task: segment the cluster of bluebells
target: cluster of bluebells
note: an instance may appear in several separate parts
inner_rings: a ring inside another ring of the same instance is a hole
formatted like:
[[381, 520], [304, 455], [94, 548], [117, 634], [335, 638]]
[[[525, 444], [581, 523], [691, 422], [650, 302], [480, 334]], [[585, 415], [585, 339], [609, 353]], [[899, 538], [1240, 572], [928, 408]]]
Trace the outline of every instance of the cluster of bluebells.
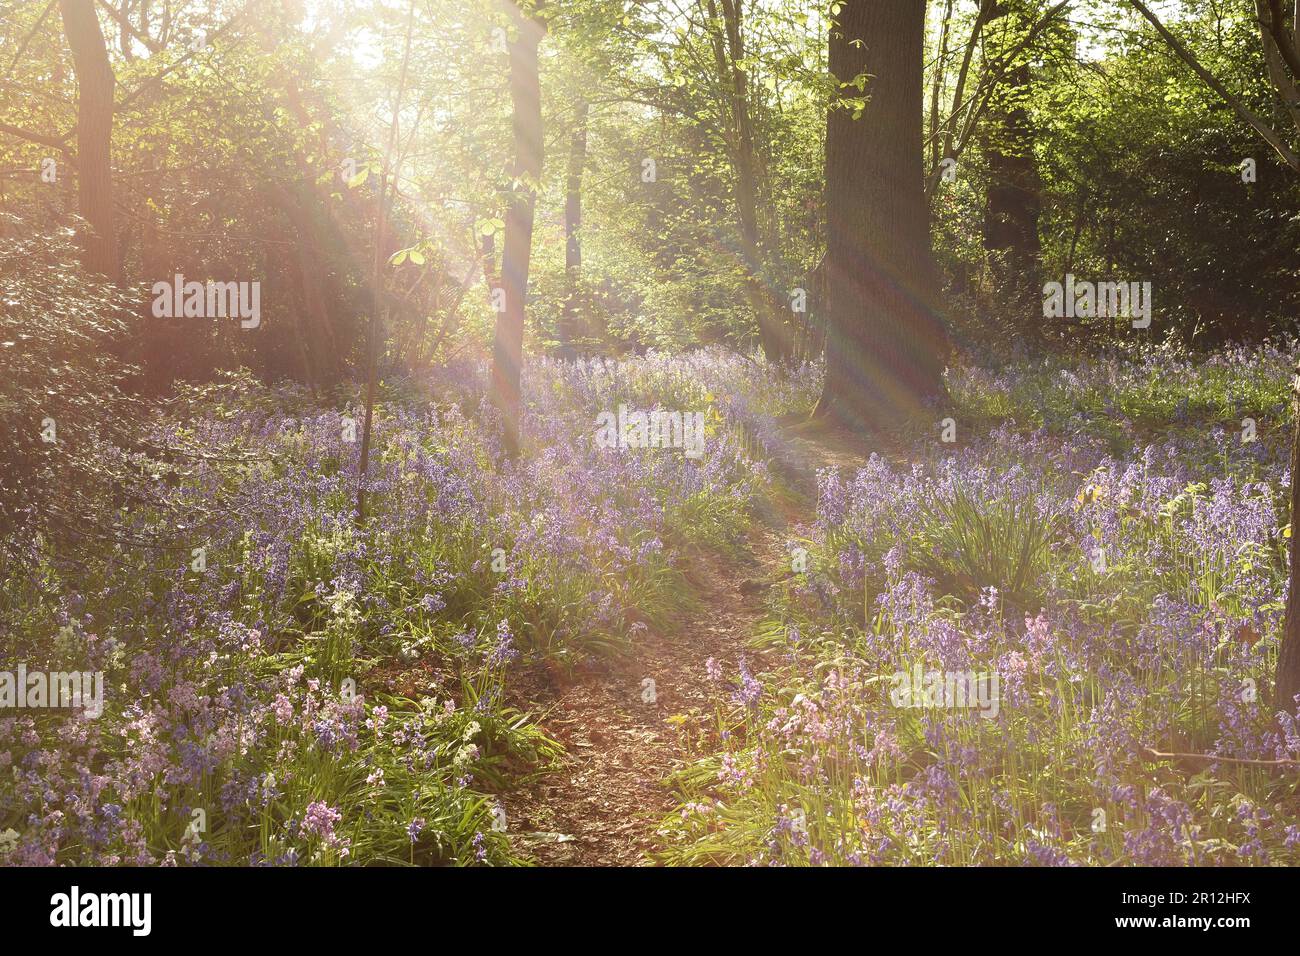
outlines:
[[[1300, 754], [1296, 703], [1268, 700], [1286, 596], [1288, 473], [1285, 418], [1253, 442], [1236, 441], [1231, 410], [1202, 399], [1209, 393], [1251, 395], [1287, 368], [1278, 349], [1251, 352], [1235, 350], [1200, 365], [1158, 354], [1126, 366], [1108, 360], [1070, 369], [1067, 392], [1083, 407], [1089, 394], [1128, 400], [1157, 374], [1179, 372], [1186, 401], [1162, 399], [1180, 419], [1162, 432], [1119, 412], [1093, 417], [1078, 409], [1054, 422], [1003, 422], [954, 447], [920, 435], [906, 465], [876, 456], [852, 473], [822, 472], [808, 573], [792, 574], [779, 608], [785, 640], [768, 640], [770, 670], [759, 698], [747, 688], [724, 703], [746, 732], [724, 734], [713, 786], [684, 795], [678, 836], [721, 856], [761, 864], [1296, 864], [1300, 819], [1290, 795]], [[890, 696], [897, 674], [923, 672], [996, 674], [998, 712], [956, 706], [902, 707]], [[1056, 373], [1033, 367], [998, 372], [962, 371], [955, 390], [985, 407], [999, 407], [998, 394], [1025, 394]], [[1189, 765], [1152, 757], [1151, 750], [1204, 755]], [[988, 545], [1007, 541], [1025, 544], [1023, 561]], [[1187, 415], [1196, 402], [1218, 419]], [[737, 683], [750, 689], [753, 676], [743, 667]], [[1233, 760], [1281, 761], [1268, 769]]]
[[[513, 461], [502, 454], [481, 367], [458, 367], [383, 403], [376, 414], [364, 526], [356, 522], [360, 414], [321, 409], [299, 391], [262, 389], [206, 402], [201, 420], [160, 422], [156, 441], [204, 451], [182, 479], [156, 493], [162, 504], [116, 515], [123, 534], [91, 568], [61, 565], [34, 543], [29, 563], [0, 577], [5, 656], [38, 667], [104, 671], [105, 712], [98, 720], [41, 711], [0, 716], [0, 862], [31, 864], [502, 862], [513, 853], [473, 782], [506, 753], [538, 760], [541, 734], [506, 710], [510, 672], [548, 654], [570, 660], [636, 634], [624, 612], [671, 604], [673, 564], [699, 529], [735, 527], [766, 479], [739, 418], [707, 397], [738, 384], [745, 362], [709, 352], [678, 363], [656, 357], [614, 365], [537, 362], [526, 370], [524, 429], [531, 452]], [[713, 409], [701, 460], [658, 449], [629, 453], [596, 448], [592, 424], [599, 411], [628, 400]], [[163, 537], [166, 550], [134, 547]], [[756, 371], [748, 394], [763, 395]], [[384, 696], [396, 680], [404, 696]]]

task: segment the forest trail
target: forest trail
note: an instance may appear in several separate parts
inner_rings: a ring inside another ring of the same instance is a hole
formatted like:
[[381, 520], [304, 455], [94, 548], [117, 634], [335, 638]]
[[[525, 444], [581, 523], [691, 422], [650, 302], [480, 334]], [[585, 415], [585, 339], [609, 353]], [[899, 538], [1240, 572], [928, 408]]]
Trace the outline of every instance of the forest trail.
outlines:
[[743, 542], [733, 550], [697, 552], [687, 570], [695, 600], [667, 634], [651, 629], [640, 636], [625, 656], [593, 662], [566, 679], [555, 675], [531, 705], [542, 708], [541, 727], [566, 749], [559, 768], [502, 797], [517, 850], [542, 866], [653, 865], [653, 853], [662, 846], [657, 830], [674, 805], [668, 776], [699, 755], [689, 745], [713, 728], [716, 688], [708, 679], [705, 662], [714, 657], [728, 676], [734, 676], [742, 654], [756, 672], [762, 669], [762, 656], [746, 645], [765, 615], [768, 589], [790, 571], [787, 540], [796, 526], [813, 520], [818, 468], [855, 466], [865, 461], [865, 455], [851, 440], [820, 425], [802, 422], [782, 425], [783, 444], [771, 464], [789, 490], [765, 498]]

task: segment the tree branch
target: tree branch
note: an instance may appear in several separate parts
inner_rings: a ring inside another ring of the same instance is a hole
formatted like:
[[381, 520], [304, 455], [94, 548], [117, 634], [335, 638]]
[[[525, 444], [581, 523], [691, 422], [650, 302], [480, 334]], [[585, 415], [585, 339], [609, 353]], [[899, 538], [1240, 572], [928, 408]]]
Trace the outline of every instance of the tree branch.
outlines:
[[119, 10], [106, 0], [99, 0], [101, 6], [112, 16], [114, 20], [134, 38], [140, 42], [152, 53], [156, 53], [163, 49], [161, 45], [132, 25], [125, 13]]
[[1280, 0], [1267, 0], [1270, 15], [1268, 27], [1271, 35], [1283, 60], [1286, 64], [1292, 77], [1300, 77], [1300, 57], [1292, 40], [1286, 33], [1284, 29], [1284, 16], [1281, 9]]
[[1287, 767], [1300, 767], [1300, 760], [1282, 759], [1274, 760], [1239, 758], [1235, 758], [1209, 754], [1174, 752], [1163, 752], [1150, 748], [1144, 748], [1145, 754], [1150, 759], [1159, 761], [1168, 760], [1185, 760], [1208, 763], [1224, 763], [1251, 766], [1280, 768]]
[[1300, 172], [1300, 157], [1285, 144], [1278, 133], [1266, 122], [1247, 107], [1215, 77], [1199, 63], [1195, 57], [1164, 25], [1141, 0], [1128, 1], [1147, 19], [1174, 53], [1212, 90], [1226, 103], [1271, 146], [1293, 171]]
[[[160, 72], [145, 80], [119, 103], [116, 108], [120, 111], [125, 109], [146, 92], [150, 90], [170, 74], [181, 67], [194, 57], [198, 51], [190, 50]], [[241, 21], [248, 11], [246, 7], [235, 14], [225, 23], [207, 35], [206, 40], [209, 45]]]
[[17, 48], [8, 69], [8, 73], [12, 73], [22, 55], [33, 37], [43, 24], [58, 0], [49, 0], [49, 2], [36, 20], [31, 28], [24, 36]]
[[71, 149], [66, 142], [71, 134], [66, 134], [62, 136], [54, 136], [33, 132], [0, 121], [0, 131], [25, 140], [59, 150], [65, 153], [70, 153]]
[[[1061, 0], [1057, 4], [1044, 13], [1031, 27], [1016, 45], [996, 60], [997, 72], [989, 79], [981, 79], [965, 108], [968, 115], [957, 142], [953, 143], [954, 127], [946, 130], [946, 141], [943, 153], [945, 158], [958, 159], [997, 87], [1008, 71], [1006, 65], [1015, 61], [1034, 41], [1074, 0]], [[927, 194], [933, 195], [941, 180], [942, 168], [937, 165], [931, 172], [927, 184]], [[944, 125], [955, 119], [960, 114], [957, 106]]]

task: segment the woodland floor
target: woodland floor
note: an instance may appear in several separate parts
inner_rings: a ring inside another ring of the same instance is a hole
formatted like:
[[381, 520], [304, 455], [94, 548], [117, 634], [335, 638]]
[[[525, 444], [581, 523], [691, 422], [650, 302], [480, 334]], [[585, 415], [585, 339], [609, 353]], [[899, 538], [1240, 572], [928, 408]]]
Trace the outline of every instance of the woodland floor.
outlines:
[[[772, 463], [783, 487], [762, 503], [744, 541], [734, 549], [698, 553], [686, 571], [693, 593], [683, 595], [683, 612], [670, 630], [644, 632], [625, 655], [595, 663], [566, 676], [548, 672], [538, 687], [530, 688], [531, 706], [542, 713], [541, 727], [567, 751], [558, 768], [503, 797], [518, 848], [540, 865], [651, 865], [661, 843], [657, 830], [673, 806], [669, 775], [700, 755], [692, 745], [713, 727], [713, 700], [717, 692], [706, 676], [705, 661], [715, 657], [725, 673], [735, 675], [738, 658], [744, 653], [754, 671], [763, 670], [762, 656], [746, 645], [765, 615], [768, 589], [789, 572], [788, 531], [813, 519], [817, 468], [860, 465], [866, 453], [847, 436], [817, 424], [789, 423], [783, 429], [785, 442]], [[655, 701], [643, 700], [645, 678], [654, 680]]]

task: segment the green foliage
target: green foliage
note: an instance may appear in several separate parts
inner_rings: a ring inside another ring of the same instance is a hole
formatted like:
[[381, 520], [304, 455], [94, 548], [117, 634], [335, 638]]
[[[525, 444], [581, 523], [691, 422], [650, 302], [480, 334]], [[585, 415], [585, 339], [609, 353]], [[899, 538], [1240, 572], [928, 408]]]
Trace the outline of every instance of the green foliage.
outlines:
[[136, 470], [121, 452], [141, 445], [135, 426], [140, 410], [123, 387], [130, 368], [118, 358], [128, 327], [130, 296], [80, 269], [70, 231], [34, 232], [32, 223], [6, 216], [0, 218], [0, 353], [5, 371], [0, 377], [0, 425], [6, 438], [0, 450], [0, 538], [22, 526], [28, 533], [57, 532], [65, 542], [69, 534], [85, 535], [95, 530], [84, 517], [112, 494], [126, 495], [137, 485]]
[[1037, 587], [1051, 560], [1051, 550], [1061, 531], [1059, 516], [1042, 513], [1034, 498], [1027, 495], [986, 497], [987, 489], [976, 489], [958, 480], [933, 498], [922, 512], [922, 520], [910, 549], [916, 569], [934, 578], [943, 590], [973, 600], [992, 587], [1011, 604], [1030, 611]]

